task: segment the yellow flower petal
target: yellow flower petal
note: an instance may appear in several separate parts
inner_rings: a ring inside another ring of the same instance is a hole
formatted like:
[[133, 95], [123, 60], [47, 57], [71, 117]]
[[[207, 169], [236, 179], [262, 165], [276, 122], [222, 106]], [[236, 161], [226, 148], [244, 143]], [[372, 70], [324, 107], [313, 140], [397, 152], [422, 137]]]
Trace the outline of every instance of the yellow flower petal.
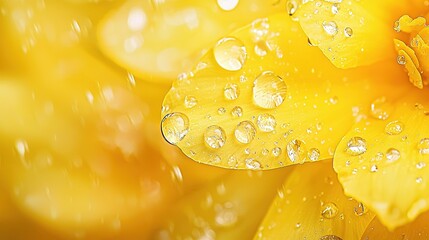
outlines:
[[128, 0], [104, 19], [99, 25], [98, 38], [99, 46], [104, 53], [115, 62], [137, 76], [142, 77], [147, 81], [166, 82], [170, 83], [180, 73], [187, 70], [191, 70], [197, 60], [206, 52], [205, 48], [211, 45], [220, 37], [226, 34], [238, 26], [248, 23], [252, 20], [273, 12], [279, 12], [284, 10], [282, 4], [274, 4], [270, 1], [265, 2], [256, 0], [246, 1], [223, 1], [203, 1], [193, 0], [171, 1], [150, 1]]
[[415, 220], [403, 226], [399, 227], [393, 231], [390, 231], [376, 218], [370, 223], [366, 230], [361, 239], [363, 240], [370, 239], [398, 239], [421, 240], [425, 240], [429, 239], [429, 227], [428, 223], [429, 219], [429, 212], [426, 212], [421, 215]]
[[391, 229], [412, 221], [421, 213], [429, 208], [429, 167], [425, 167], [429, 162], [429, 124], [428, 111], [429, 103], [426, 95], [416, 89], [403, 89], [407, 91], [407, 96], [396, 99], [386, 99], [384, 105], [377, 105], [371, 108], [385, 113], [385, 122], [377, 119], [368, 119], [355, 125], [339, 144], [334, 157], [334, 167], [347, 194], [363, 202], [377, 214], [381, 222]]
[[[392, 46], [392, 42], [394, 32], [391, 26], [392, 22], [385, 21], [386, 15], [391, 14], [388, 10], [379, 11], [382, 7], [378, 5], [378, 9], [366, 5], [373, 5], [368, 1], [362, 2], [351, 0], [346, 0], [339, 3], [333, 3], [330, 1], [311, 1], [301, 6], [297, 13], [297, 16], [302, 27], [312, 44], [318, 46], [330, 61], [336, 66], [340, 68], [351, 68], [363, 65], [368, 65], [393, 56]], [[393, 4], [392, 0], [387, 2]], [[382, 6], [384, 1], [381, 1]]]
[[336, 145], [354, 121], [359, 120], [362, 107], [366, 107], [378, 94], [379, 89], [385, 89], [390, 95], [398, 91], [397, 85], [392, 80], [393, 76], [404, 75], [401, 69], [390, 63], [384, 63], [368, 68], [349, 70], [337, 70], [316, 48], [308, 46], [305, 34], [299, 30], [299, 25], [284, 15], [274, 15], [265, 19], [261, 19], [220, 41], [198, 64], [197, 70], [181, 77], [176, 81], [164, 100], [162, 129], [166, 140], [180, 147], [186, 155], [197, 161], [227, 168], [263, 168], [267, 169], [332, 157]]
[[252, 172], [248, 171], [232, 172], [227, 176], [217, 180], [201, 189], [189, 195], [180, 202], [174, 207], [175, 211], [169, 216], [163, 227], [157, 234], [156, 239], [229, 239], [233, 240], [240, 239], [251, 239], [257, 227], [267, 210], [277, 190], [284, 178], [290, 171], [290, 169], [278, 169], [280, 170], [261, 172]]
[[286, 239], [290, 240], [301, 239], [326, 239], [322, 236], [336, 235], [340, 239], [358, 239], [362, 234], [375, 215], [367, 211], [366, 207], [354, 200], [344, 195], [343, 190], [337, 179], [336, 175], [332, 169], [331, 161], [311, 164], [307, 164], [293, 168], [293, 172], [286, 180], [276, 199], [273, 203], [257, 233], [254, 239]]

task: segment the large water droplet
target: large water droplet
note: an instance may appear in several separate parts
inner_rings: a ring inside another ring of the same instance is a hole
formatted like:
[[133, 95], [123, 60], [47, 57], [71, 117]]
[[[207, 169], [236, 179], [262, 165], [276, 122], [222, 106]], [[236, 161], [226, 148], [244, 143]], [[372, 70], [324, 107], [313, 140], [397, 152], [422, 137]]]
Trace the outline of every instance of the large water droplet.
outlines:
[[366, 140], [360, 137], [353, 137], [348, 141], [347, 145], [346, 152], [351, 155], [354, 156], [360, 155], [366, 152], [367, 148], [366, 144]]
[[260, 130], [264, 132], [269, 132], [274, 131], [274, 130], [276, 126], [276, 122], [275, 117], [269, 114], [260, 114], [257, 119], [257, 125]]
[[253, 89], [253, 102], [258, 106], [265, 109], [271, 109], [277, 107], [282, 104], [286, 96], [287, 91], [287, 87], [285, 83], [282, 78], [269, 71], [264, 72], [255, 79]]
[[402, 122], [398, 121], [392, 121], [387, 124], [385, 128], [385, 132], [390, 135], [396, 135], [401, 134], [404, 128], [404, 124]]
[[247, 144], [251, 142], [254, 138], [256, 134], [256, 130], [252, 122], [248, 121], [242, 121], [244, 122], [240, 122], [236, 127], [234, 133], [236, 139], [241, 143]]
[[217, 3], [220, 8], [225, 11], [230, 11], [234, 9], [238, 5], [239, 1], [240, 0], [217, 0]]
[[213, 50], [214, 56], [217, 63], [224, 69], [230, 71], [236, 71], [240, 70], [243, 66], [246, 60], [247, 54], [246, 49], [242, 42], [235, 38], [230, 37], [228, 38], [224, 38], [218, 41], [216, 45]]
[[384, 97], [380, 97], [373, 101], [370, 106], [370, 112], [371, 116], [377, 119], [384, 120], [386, 120], [389, 116], [389, 112], [387, 106], [387, 99]]
[[303, 141], [296, 139], [289, 142], [286, 147], [287, 153], [288, 156], [291, 162], [296, 163], [302, 163], [305, 161], [307, 154], [307, 152], [305, 144]]
[[420, 153], [420, 154], [424, 154], [425, 155], [429, 154], [429, 138], [424, 138], [420, 140], [417, 146]]
[[325, 204], [322, 207], [321, 214], [324, 218], [331, 219], [338, 215], [338, 208], [335, 203], [330, 202]]
[[322, 26], [324, 30], [327, 34], [331, 36], [335, 36], [338, 32], [338, 28], [336, 22], [332, 21], [324, 21], [322, 24]]
[[165, 115], [161, 123], [161, 126], [162, 134], [165, 140], [171, 144], [175, 145], [179, 142], [185, 137], [189, 130], [189, 121], [188, 117], [184, 114], [179, 112], [176, 112]]
[[386, 154], [386, 158], [389, 162], [393, 162], [398, 160], [400, 157], [400, 151], [394, 148], [391, 148], [387, 150]]
[[237, 99], [240, 93], [240, 90], [237, 84], [227, 83], [224, 88], [224, 95], [227, 100], [233, 100]]
[[226, 139], [225, 131], [220, 127], [216, 125], [212, 125], [212, 126], [207, 127], [204, 134], [204, 138], [205, 142], [209, 147], [214, 149], [218, 149], [224, 146]]

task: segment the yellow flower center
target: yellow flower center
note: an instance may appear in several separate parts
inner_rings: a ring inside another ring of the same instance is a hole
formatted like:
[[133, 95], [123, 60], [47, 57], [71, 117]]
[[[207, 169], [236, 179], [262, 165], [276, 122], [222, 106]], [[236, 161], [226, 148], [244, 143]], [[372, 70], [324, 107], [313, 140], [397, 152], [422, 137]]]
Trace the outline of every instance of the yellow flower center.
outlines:
[[409, 44], [406, 44], [403, 40], [394, 39], [395, 47], [398, 55], [397, 60], [398, 64], [403, 65], [405, 68], [408, 74], [410, 82], [415, 86], [421, 89], [423, 88], [424, 81], [426, 81], [429, 75], [429, 45], [428, 47], [429, 39], [429, 29], [426, 25], [426, 18], [420, 17], [413, 19], [407, 15], [403, 15], [399, 20], [395, 22], [394, 30], [398, 32], [406, 33]]

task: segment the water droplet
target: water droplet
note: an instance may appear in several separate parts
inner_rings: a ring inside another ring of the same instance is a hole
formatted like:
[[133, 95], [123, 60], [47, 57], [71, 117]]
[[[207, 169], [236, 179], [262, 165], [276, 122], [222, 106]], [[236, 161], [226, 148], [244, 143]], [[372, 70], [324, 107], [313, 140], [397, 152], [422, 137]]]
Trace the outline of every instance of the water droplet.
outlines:
[[312, 161], [317, 161], [319, 159], [320, 155], [320, 151], [316, 148], [311, 148], [308, 152], [308, 158]]
[[377, 172], [378, 170], [378, 166], [374, 164], [374, 165], [371, 166], [370, 171], [373, 172]]
[[256, 134], [256, 129], [251, 121], [241, 121], [236, 127], [234, 133], [236, 139], [241, 143], [247, 144], [251, 142], [254, 138]]
[[331, 8], [331, 12], [335, 15], [338, 14], [338, 13], [340, 9], [340, 5], [338, 3], [334, 3]]
[[263, 149], [262, 149], [261, 153], [263, 153], [261, 154], [265, 156], [268, 155], [269, 151], [269, 150], [265, 148]]
[[353, 29], [349, 27], [347, 27], [344, 29], [344, 33], [345, 37], [346, 37], [348, 38], [353, 36]]
[[15, 144], [15, 148], [20, 157], [25, 157], [26, 152], [27, 154], [28, 149], [28, 145], [26, 141], [21, 139], [19, 140], [17, 140]]
[[216, 125], [212, 125], [212, 126], [207, 127], [204, 134], [204, 138], [205, 142], [210, 148], [217, 149], [223, 147], [226, 141], [226, 135], [223, 129], [220, 127]]
[[269, 114], [260, 114], [257, 119], [257, 125], [260, 130], [264, 132], [269, 132], [274, 131], [274, 130], [276, 126], [276, 122], [275, 117]]
[[240, 0], [217, 0], [217, 3], [220, 8], [225, 11], [230, 11], [234, 9], [238, 5], [239, 1]]
[[338, 208], [335, 203], [330, 202], [325, 204], [322, 207], [321, 214], [324, 218], [331, 219], [338, 215]]
[[187, 134], [189, 130], [189, 121], [188, 117], [184, 114], [179, 112], [176, 112], [165, 115], [161, 123], [162, 134], [165, 140], [171, 144], [175, 145], [176, 144], [182, 140]]
[[257, 170], [261, 169], [261, 163], [259, 161], [252, 159], [254, 158], [250, 158], [245, 160], [245, 164], [247, 168], [253, 170]]
[[388, 149], [386, 153], [386, 157], [389, 162], [393, 162], [399, 159], [400, 157], [400, 151], [394, 148], [389, 148], [391, 149]]
[[224, 95], [227, 100], [233, 100], [237, 99], [240, 94], [240, 90], [237, 84], [227, 83], [224, 88]]
[[296, 139], [289, 142], [286, 147], [287, 153], [288, 156], [291, 162], [295, 163], [295, 162], [299, 163], [303, 163], [305, 161], [307, 154], [307, 152], [305, 144], [303, 141]]
[[361, 216], [368, 212], [367, 208], [365, 207], [363, 203], [359, 202], [357, 207], [354, 207], [354, 214], [357, 216]]
[[324, 21], [322, 24], [322, 26], [324, 30], [327, 34], [331, 36], [335, 36], [338, 32], [338, 28], [336, 22], [332, 21]]
[[272, 154], [274, 157], [278, 157], [281, 153], [282, 151], [280, 147], [276, 147], [272, 149]]
[[397, 58], [397, 63], [400, 65], [405, 65], [407, 63], [406, 58], [404, 55], [398, 55]]
[[396, 135], [401, 134], [404, 128], [404, 124], [402, 122], [398, 121], [392, 121], [387, 124], [385, 128], [385, 132], [390, 135]]
[[387, 99], [384, 97], [380, 97], [373, 101], [370, 106], [370, 112], [371, 116], [377, 119], [381, 120], [385, 120], [389, 117], [389, 113], [387, 110]]
[[348, 141], [347, 145], [346, 152], [351, 155], [354, 156], [360, 155], [366, 152], [367, 148], [366, 144], [366, 140], [360, 137], [353, 137]]
[[319, 240], [343, 240], [343, 239], [335, 235], [324, 235], [326, 236], [322, 236]]
[[235, 106], [231, 111], [231, 115], [234, 117], [241, 117], [243, 115], [243, 111], [241, 107], [237, 106]]
[[416, 183], [422, 183], [423, 182], [423, 178], [421, 177], [417, 177], [416, 179]]
[[286, 7], [287, 13], [291, 16], [295, 13], [298, 7], [298, 4], [296, 0], [289, 0], [288, 2], [287, 0]]
[[416, 164], [416, 168], [419, 169], [423, 169], [426, 165], [426, 163], [424, 162], [419, 162]]
[[213, 50], [214, 56], [217, 63], [224, 69], [230, 71], [236, 71], [240, 70], [243, 66], [246, 60], [247, 54], [246, 49], [241, 41], [235, 38], [224, 38], [219, 40]]
[[401, 31], [400, 26], [400, 22], [399, 21], [395, 21], [394, 26], [394, 28], [393, 28], [396, 32], [400, 32]]
[[225, 114], [226, 113], [226, 109], [224, 107], [220, 107], [219, 109], [218, 107], [218, 114], [221, 115]]
[[212, 159], [211, 158], [211, 163], [215, 164], [219, 164], [221, 161], [222, 160], [220, 156], [218, 155], [214, 155]]
[[418, 149], [420, 154], [426, 155], [429, 154], [429, 138], [424, 138], [420, 140], [417, 146]]
[[300, 228], [301, 226], [301, 222], [300, 224], [299, 222], [295, 224], [296, 229], [297, 228]]
[[264, 72], [255, 79], [253, 89], [253, 102], [258, 106], [265, 109], [271, 109], [277, 107], [282, 104], [286, 96], [287, 88], [286, 83], [282, 79], [282, 78], [269, 71]]
[[217, 211], [215, 216], [215, 220], [216, 224], [217, 225], [221, 227], [229, 227], [233, 226], [237, 222], [238, 218], [236, 211], [233, 209], [225, 208], [223, 207]]
[[184, 100], [185, 107], [187, 108], [191, 108], [197, 105], [197, 99], [195, 97], [191, 96], [186, 96]]

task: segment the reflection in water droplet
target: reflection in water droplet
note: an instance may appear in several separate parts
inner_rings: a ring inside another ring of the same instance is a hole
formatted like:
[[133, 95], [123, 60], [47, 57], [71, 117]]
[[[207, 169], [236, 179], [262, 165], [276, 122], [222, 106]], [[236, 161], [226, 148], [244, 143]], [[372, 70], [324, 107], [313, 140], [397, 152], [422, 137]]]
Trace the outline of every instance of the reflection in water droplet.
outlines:
[[388, 119], [389, 115], [389, 113], [387, 107], [387, 99], [384, 97], [380, 97], [373, 101], [370, 106], [370, 112], [371, 116], [375, 118], [380, 120], [384, 120]]
[[243, 115], [243, 111], [241, 107], [237, 106], [235, 106], [231, 111], [231, 115], [234, 117], [241, 117]]
[[401, 134], [404, 128], [404, 124], [402, 122], [398, 121], [392, 121], [387, 124], [385, 128], [385, 132], [390, 135], [396, 135]]
[[237, 99], [240, 93], [240, 90], [237, 84], [227, 83], [224, 88], [224, 95], [227, 100], [233, 100]]
[[275, 117], [269, 114], [262, 114], [258, 116], [257, 121], [257, 125], [260, 130], [264, 132], [269, 132], [274, 131], [274, 130], [276, 126], [276, 122]]
[[331, 36], [335, 36], [338, 32], [338, 28], [336, 22], [332, 21], [324, 21], [322, 24], [322, 26], [324, 30], [327, 34]]
[[248, 121], [242, 121], [244, 122], [240, 122], [236, 127], [234, 133], [236, 139], [241, 143], [247, 144], [251, 142], [254, 138], [256, 134], [256, 130], [252, 122]]
[[335, 203], [330, 202], [325, 204], [322, 207], [321, 214], [324, 218], [331, 219], [338, 215], [338, 208]]
[[306, 147], [304, 142], [300, 140], [296, 139], [289, 142], [286, 147], [287, 153], [288, 156], [291, 162], [296, 163], [304, 163], [305, 159], [306, 159], [307, 153]]
[[193, 96], [186, 96], [184, 100], [185, 107], [187, 108], [191, 108], [197, 105], [197, 99]]
[[315, 148], [311, 148], [308, 152], [308, 158], [312, 161], [316, 161], [318, 160], [320, 156], [320, 152], [319, 149]]
[[400, 151], [394, 148], [389, 148], [391, 149], [388, 149], [386, 153], [386, 157], [389, 162], [393, 162], [399, 159], [400, 157]]
[[247, 54], [246, 49], [242, 42], [235, 38], [229, 37], [231, 38], [224, 38], [218, 41], [216, 45], [213, 50], [214, 56], [217, 63], [224, 69], [230, 71], [236, 71], [240, 70], [243, 66], [246, 60]]
[[360, 155], [366, 152], [367, 148], [366, 144], [366, 140], [360, 137], [353, 137], [348, 141], [347, 145], [346, 152], [351, 155], [354, 156]]
[[204, 138], [205, 142], [210, 148], [217, 149], [223, 147], [226, 141], [226, 136], [224, 130], [220, 127], [216, 125], [213, 125], [205, 129]]
[[420, 140], [417, 146], [418, 149], [420, 154], [426, 155], [429, 154], [429, 138], [424, 138]]
[[175, 145], [179, 142], [185, 137], [189, 130], [189, 121], [188, 117], [184, 114], [179, 112], [176, 112], [165, 115], [161, 123], [161, 126], [162, 134], [165, 140], [171, 144]]
[[255, 79], [253, 89], [253, 102], [258, 106], [262, 108], [269, 109], [275, 108], [282, 104], [286, 96], [287, 88], [286, 83], [282, 79], [282, 78], [269, 71], [264, 72]]

